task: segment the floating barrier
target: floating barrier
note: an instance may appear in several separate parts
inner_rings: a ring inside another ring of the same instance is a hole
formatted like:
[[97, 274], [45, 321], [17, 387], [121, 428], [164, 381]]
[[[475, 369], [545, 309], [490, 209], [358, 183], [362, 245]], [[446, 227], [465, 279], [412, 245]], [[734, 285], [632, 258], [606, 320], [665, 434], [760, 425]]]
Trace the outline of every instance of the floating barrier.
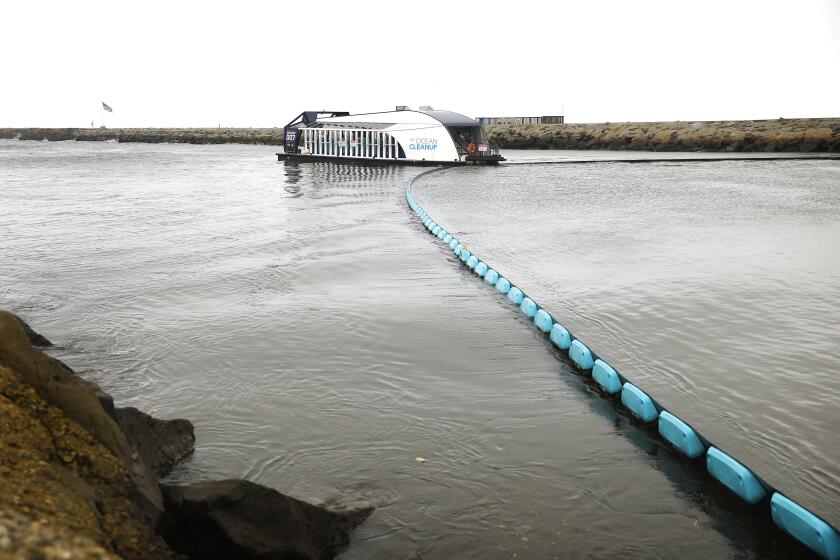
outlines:
[[571, 343], [571, 337], [569, 331], [559, 324], [555, 323], [550, 332], [550, 339], [560, 350], [569, 350]]
[[706, 450], [696, 433], [690, 426], [669, 412], [664, 410], [659, 414], [658, 431], [665, 439], [686, 456], [693, 459], [702, 455]]
[[520, 310], [528, 317], [533, 319], [539, 309], [535, 302], [531, 298], [525, 297], [520, 305]]
[[578, 340], [572, 340], [569, 351], [569, 356], [571, 359], [580, 369], [587, 370], [592, 368], [594, 364], [593, 358], [590, 349]]
[[[412, 196], [410, 182], [406, 189], [406, 198], [410, 207], [427, 229], [450, 248], [466, 265], [530, 317], [541, 332], [548, 334], [550, 342], [561, 350], [568, 351], [569, 357], [578, 368], [585, 371], [591, 370], [593, 382], [607, 395], [620, 395], [620, 402], [630, 413], [646, 423], [657, 421], [658, 433], [662, 439], [690, 460], [699, 460], [705, 456], [706, 469], [711, 476], [746, 502], [768, 510], [775, 525], [827, 560], [840, 560], [840, 532], [825, 521], [772, 488], [745, 466], [707, 441], [689, 425], [657, 403], [652, 397], [628, 381], [611, 366], [597, 356], [582, 342], [575, 337], [532, 299], [465, 247], [453, 236], [433, 221]], [[434, 170], [420, 174], [412, 180]]]
[[832, 560], [840, 560], [840, 536], [825, 522], [791, 500], [776, 492], [771, 499], [771, 516], [775, 523], [795, 538], [825, 558]]
[[616, 394], [622, 391], [622, 383], [616, 371], [604, 361], [597, 359], [593, 365], [592, 375], [593, 379], [599, 386], [604, 391], [609, 394]]
[[714, 447], [709, 447], [706, 456], [707, 469], [710, 474], [748, 503], [755, 504], [766, 495], [766, 491], [755, 475], [746, 467], [725, 453]]
[[625, 383], [622, 388], [621, 395], [621, 402], [632, 413], [641, 420], [647, 423], [652, 422], [658, 418], [658, 412], [651, 398], [637, 387], [630, 383]]
[[552, 317], [544, 309], [539, 309], [535, 314], [534, 318], [534, 322], [537, 327], [544, 333], [550, 333], [554, 325]]

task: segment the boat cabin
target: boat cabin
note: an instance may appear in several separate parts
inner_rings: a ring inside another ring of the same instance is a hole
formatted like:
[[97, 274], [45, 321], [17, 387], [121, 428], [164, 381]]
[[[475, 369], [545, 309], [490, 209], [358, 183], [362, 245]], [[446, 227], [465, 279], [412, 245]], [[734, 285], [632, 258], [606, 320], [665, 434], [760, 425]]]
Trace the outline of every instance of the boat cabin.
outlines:
[[352, 115], [338, 111], [304, 111], [284, 127], [284, 151], [277, 154], [279, 159], [349, 159], [369, 162], [403, 164], [452, 165], [474, 163], [495, 164], [504, 160], [496, 147], [488, 144], [485, 131], [478, 121], [452, 111], [438, 111], [423, 107], [421, 111], [407, 110]]

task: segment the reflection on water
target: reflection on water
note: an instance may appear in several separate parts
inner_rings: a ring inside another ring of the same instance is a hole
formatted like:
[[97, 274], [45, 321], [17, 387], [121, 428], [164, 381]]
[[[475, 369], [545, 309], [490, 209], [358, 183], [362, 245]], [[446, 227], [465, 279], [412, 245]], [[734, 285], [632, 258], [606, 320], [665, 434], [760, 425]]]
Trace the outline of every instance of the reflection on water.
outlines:
[[[412, 219], [404, 204], [404, 186], [417, 169], [275, 162], [272, 147], [1, 142], [0, 305], [25, 315], [36, 327], [61, 344], [57, 356], [113, 393], [119, 405], [134, 405], [164, 417], [188, 416], [197, 426], [197, 453], [173, 479], [244, 476], [310, 501], [379, 506], [342, 558], [440, 558], [743, 557], [790, 558], [802, 550], [755, 518], [639, 426], [618, 413], [565, 365], [523, 317], [462, 267]], [[457, 199], [464, 195], [474, 206], [504, 183], [492, 170], [471, 170], [485, 185], [479, 192], [452, 187], [451, 224], [469, 223], [470, 211]], [[495, 223], [521, 219], [516, 202], [493, 213]], [[519, 239], [539, 247], [522, 226]], [[442, 192], [423, 194], [440, 206]]]
[[283, 161], [283, 168], [286, 186], [283, 189], [292, 196], [299, 196], [300, 192], [300, 188], [299, 184], [303, 176], [303, 171], [300, 163], [292, 161]]

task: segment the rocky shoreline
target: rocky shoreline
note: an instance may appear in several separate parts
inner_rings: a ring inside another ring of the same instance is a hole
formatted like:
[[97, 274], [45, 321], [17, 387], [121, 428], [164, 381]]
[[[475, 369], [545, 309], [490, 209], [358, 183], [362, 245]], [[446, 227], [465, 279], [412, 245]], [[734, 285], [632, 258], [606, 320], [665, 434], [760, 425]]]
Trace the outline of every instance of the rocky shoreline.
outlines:
[[[766, 120], [623, 123], [581, 123], [534, 125], [492, 125], [486, 127], [490, 142], [504, 149], [561, 149], [606, 150], [750, 152], [796, 152], [803, 153], [840, 152], [840, 118]], [[229, 143], [277, 145], [283, 144], [283, 128], [0, 128], [0, 139], [67, 141], [102, 141], [164, 143], [220, 144]]]
[[228, 143], [282, 145], [284, 132], [282, 128], [0, 128], [0, 139], [14, 139], [44, 141], [107, 141], [153, 143], [227, 144]]
[[333, 511], [286, 496], [272, 489], [244, 480], [203, 481], [189, 485], [165, 485], [158, 481], [194, 452], [194, 427], [187, 419], [158, 420], [134, 408], [119, 408], [99, 386], [78, 376], [68, 366], [39, 350], [52, 344], [18, 317], [0, 309], [0, 527], [0, 559], [23, 558], [61, 559], [90, 558], [162, 559], [177, 558], [202, 559], [231, 558], [328, 559], [349, 542], [349, 533], [369, 516], [373, 508]]
[[486, 127], [490, 142], [508, 149], [547, 149], [616, 150], [694, 152], [794, 152], [805, 153], [840, 152], [840, 118], [818, 119], [787, 119], [744, 121], [727, 121], [620, 123], [541, 125], [496, 125]]

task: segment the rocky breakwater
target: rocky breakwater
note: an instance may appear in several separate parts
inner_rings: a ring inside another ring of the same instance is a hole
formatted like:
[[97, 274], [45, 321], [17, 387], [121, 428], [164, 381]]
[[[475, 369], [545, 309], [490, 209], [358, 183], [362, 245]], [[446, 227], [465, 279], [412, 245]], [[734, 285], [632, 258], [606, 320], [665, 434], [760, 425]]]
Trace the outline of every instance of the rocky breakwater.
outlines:
[[6, 139], [64, 141], [72, 140], [81, 141], [101, 141], [114, 140], [120, 142], [167, 143], [218, 144], [232, 143], [279, 145], [283, 143], [283, 128], [0, 128], [0, 139]]
[[372, 508], [335, 512], [297, 500], [270, 489], [242, 480], [209, 481], [185, 486], [159, 485], [159, 477], [166, 476], [177, 463], [193, 453], [194, 431], [188, 420], [157, 420], [133, 408], [115, 408], [112, 398], [98, 386], [76, 375], [68, 366], [37, 349], [51, 344], [14, 314], [0, 310], [0, 559], [36, 558], [49, 559], [98, 558], [157, 559], [180, 558], [275, 558], [314, 559], [331, 558], [339, 547], [348, 544], [350, 532], [370, 514]]
[[494, 125], [486, 127], [490, 142], [506, 149], [576, 149], [666, 151], [769, 152], [798, 152], [803, 153], [840, 152], [840, 118], [819, 119], [788, 119], [745, 121], [727, 121], [567, 124], [521, 125]]

